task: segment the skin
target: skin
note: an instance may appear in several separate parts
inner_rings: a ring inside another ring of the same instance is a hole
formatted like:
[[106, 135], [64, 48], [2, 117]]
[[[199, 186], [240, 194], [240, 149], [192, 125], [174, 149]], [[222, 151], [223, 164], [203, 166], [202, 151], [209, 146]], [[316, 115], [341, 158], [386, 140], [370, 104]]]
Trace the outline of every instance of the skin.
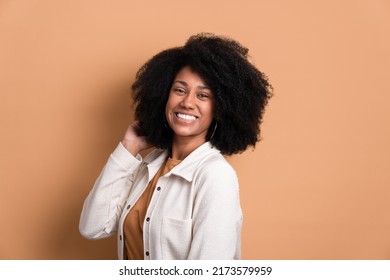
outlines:
[[134, 156], [136, 156], [140, 151], [145, 150], [152, 147], [147, 141], [145, 137], [142, 137], [137, 134], [136, 130], [138, 126], [137, 122], [132, 123], [127, 129], [123, 138], [121, 142], [124, 147]]
[[[213, 94], [211, 90], [199, 75], [189, 67], [185, 67], [179, 71], [172, 84], [165, 110], [166, 117], [167, 121], [173, 132], [172, 152], [171, 156], [173, 159], [182, 160], [197, 148], [206, 142], [206, 136], [209, 128], [214, 116], [214, 105]], [[137, 135], [136, 130], [137, 123], [134, 123], [128, 127], [123, 139], [122, 143], [127, 150], [135, 156], [138, 152], [151, 147], [147, 142], [145, 138]]]
[[214, 115], [213, 113], [214, 109], [213, 93], [200, 76], [189, 67], [184, 67], [177, 75], [173, 82], [166, 106], [166, 118], [169, 125], [173, 131], [172, 158], [182, 160], [195, 149], [206, 142], [206, 136]]

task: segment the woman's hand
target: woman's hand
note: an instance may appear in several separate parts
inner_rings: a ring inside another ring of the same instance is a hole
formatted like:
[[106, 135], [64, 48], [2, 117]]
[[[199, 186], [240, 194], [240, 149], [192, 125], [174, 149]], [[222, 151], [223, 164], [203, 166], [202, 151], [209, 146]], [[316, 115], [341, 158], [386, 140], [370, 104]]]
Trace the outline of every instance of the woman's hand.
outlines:
[[134, 122], [134, 123], [130, 125], [127, 129], [123, 138], [121, 142], [124, 147], [133, 155], [135, 156], [141, 151], [152, 147], [152, 145], [148, 143], [145, 137], [141, 136], [138, 135], [137, 131], [139, 126], [138, 122]]

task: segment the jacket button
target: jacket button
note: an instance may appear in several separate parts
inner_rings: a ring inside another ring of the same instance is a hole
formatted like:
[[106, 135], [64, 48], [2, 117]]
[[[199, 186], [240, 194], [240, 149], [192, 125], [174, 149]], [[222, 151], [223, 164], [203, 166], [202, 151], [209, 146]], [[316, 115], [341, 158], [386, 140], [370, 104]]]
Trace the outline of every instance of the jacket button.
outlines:
[[122, 241], [122, 235], [119, 236], [120, 241]]
[[146, 217], [146, 221], [149, 222], [150, 220], [149, 216], [147, 219]]
[[145, 253], [147, 257], [148, 255], [149, 257], [149, 252], [148, 251]]
[[127, 208], [127, 210], [130, 209], [131, 205], [128, 205]]
[[161, 187], [157, 187], [157, 191], [160, 191], [161, 189]]

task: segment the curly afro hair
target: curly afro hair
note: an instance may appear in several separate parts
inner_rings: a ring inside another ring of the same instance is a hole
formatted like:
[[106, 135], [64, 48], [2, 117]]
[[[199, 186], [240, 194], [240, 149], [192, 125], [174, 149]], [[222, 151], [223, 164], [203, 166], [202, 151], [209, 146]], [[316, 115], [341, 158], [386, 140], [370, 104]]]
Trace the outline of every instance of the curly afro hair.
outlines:
[[[149, 142], [157, 148], [170, 149], [172, 142], [172, 130], [165, 124], [165, 108], [172, 83], [177, 74], [183, 67], [188, 66], [198, 73], [211, 89], [214, 96], [215, 107], [214, 118], [207, 135], [206, 140], [220, 150], [222, 154], [229, 155], [242, 152], [250, 146], [254, 147], [260, 138], [260, 126], [265, 108], [272, 93], [272, 88], [265, 75], [261, 72], [248, 61], [248, 49], [232, 39], [211, 34], [202, 33], [189, 38], [184, 46], [164, 50], [153, 57], [138, 70], [135, 81], [132, 86], [134, 100], [136, 105], [135, 118], [139, 123], [139, 134], [145, 136]], [[217, 122], [217, 128], [214, 132], [215, 124]]]

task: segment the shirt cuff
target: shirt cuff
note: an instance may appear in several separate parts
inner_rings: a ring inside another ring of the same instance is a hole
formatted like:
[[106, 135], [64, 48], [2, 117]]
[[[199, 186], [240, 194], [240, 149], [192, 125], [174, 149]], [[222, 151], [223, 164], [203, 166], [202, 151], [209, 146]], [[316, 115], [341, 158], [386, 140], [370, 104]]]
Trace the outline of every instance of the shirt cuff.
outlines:
[[116, 161], [120, 163], [124, 168], [128, 170], [135, 166], [136, 165], [141, 163], [142, 162], [142, 158], [138, 153], [135, 158], [123, 145], [121, 141], [111, 155], [115, 160]]

